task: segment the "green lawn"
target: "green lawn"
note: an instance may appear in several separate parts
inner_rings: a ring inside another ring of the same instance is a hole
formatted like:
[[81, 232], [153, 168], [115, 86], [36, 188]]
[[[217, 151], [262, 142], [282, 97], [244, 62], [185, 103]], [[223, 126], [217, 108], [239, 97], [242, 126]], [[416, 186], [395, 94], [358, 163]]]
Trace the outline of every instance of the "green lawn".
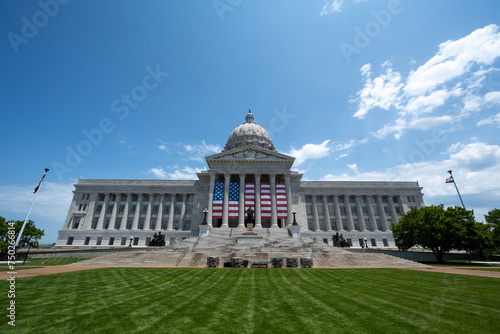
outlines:
[[[8, 302], [6, 293], [0, 293], [0, 306], [3, 311], [0, 333], [12, 332], [20, 333], [216, 333], [500, 333], [500, 279], [390, 269], [221, 269], [151, 268], [104, 268], [85, 271], [16, 279], [16, 331], [9, 328], [5, 314]], [[0, 291], [8, 291], [7, 281], [1, 281]]]

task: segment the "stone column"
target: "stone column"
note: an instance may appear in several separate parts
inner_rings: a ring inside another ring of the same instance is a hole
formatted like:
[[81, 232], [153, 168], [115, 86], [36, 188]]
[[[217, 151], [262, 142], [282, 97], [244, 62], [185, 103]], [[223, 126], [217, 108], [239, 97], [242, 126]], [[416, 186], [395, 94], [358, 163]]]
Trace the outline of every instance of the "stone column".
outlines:
[[112, 211], [108, 228], [110, 230], [115, 230], [117, 211], [120, 201], [119, 203], [120, 194], [119, 193], [116, 197]]
[[359, 195], [355, 195], [355, 199], [357, 214], [358, 221], [360, 228], [361, 231], [367, 231], [363, 212], [361, 203], [360, 202], [360, 197]]
[[105, 196], [104, 202], [102, 207], [101, 210], [96, 229], [97, 230], [103, 229], [103, 224], [106, 213], [107, 206], [109, 201], [109, 193], [106, 193]]
[[151, 216], [152, 204], [154, 196], [154, 194], [150, 193], [148, 194], [149, 198], [146, 214], [144, 228], [144, 230], [149, 230], [150, 228], [150, 222]]
[[208, 211], [209, 211], [207, 215], [207, 223], [210, 227], [212, 225], [212, 221], [213, 199], [215, 183], [215, 179], [216, 173], [212, 171], [209, 172], [210, 176], [210, 180], [208, 202]]
[[222, 214], [222, 227], [228, 227], [228, 217], [229, 199], [230, 179], [231, 174], [229, 172], [225, 172], [224, 175], [224, 188]]
[[176, 194], [177, 193], [172, 193], [171, 196], [170, 208], [168, 224], [167, 225], [167, 230], [173, 230], [173, 224], [175, 212]]
[[350, 231], [355, 231], [353, 220], [352, 213], [349, 200], [349, 196], [348, 195], [344, 195], [344, 205], [346, 213], [347, 220], [347, 224]]
[[327, 196], [326, 195], [322, 195], [323, 212], [325, 228], [326, 228], [326, 231], [332, 231], [330, 220], [330, 216], [328, 208], [327, 200]]
[[[393, 225], [397, 224], [398, 222], [397, 214], [395, 208], [393, 201], [393, 196], [388, 196], [389, 209], [390, 211], [392, 222]], [[389, 230], [390, 229], [392, 228], [388, 226]], [[400, 199], [399, 202], [401, 202]]]
[[161, 230], [162, 228], [163, 210], [163, 206], [165, 198], [165, 194], [163, 193], [161, 193], [157, 216], [156, 223], [156, 228], [157, 230]]
[[255, 200], [254, 204], [255, 208], [255, 227], [262, 227], [261, 222], [261, 198], [260, 200], [261, 194], [261, 187], [260, 185], [261, 173], [256, 173], [254, 174], [255, 180]]
[[338, 195], [336, 194], [333, 195], [334, 201], [334, 206], [336, 221], [337, 230], [340, 231], [344, 231], [342, 221], [342, 216], [340, 210]]
[[372, 205], [372, 196], [368, 195], [364, 197], [366, 198], [365, 199], [367, 204], [367, 209], [369, 217], [369, 220], [372, 232], [373, 231], [378, 231]]
[[246, 174], [244, 173], [240, 173], [239, 176], [240, 181], [239, 186], [239, 204], [238, 223], [238, 227], [244, 226], [245, 212], [245, 178]]
[[132, 195], [131, 193], [127, 193], [127, 198], [125, 202], [124, 209], [122, 215], [120, 226], [120, 230], [125, 230], [128, 218], [128, 213]]
[[311, 206], [313, 218], [313, 227], [314, 231], [316, 231], [320, 230], [319, 223], [319, 222], [316, 199], [316, 195], [312, 194], [311, 197]]
[[138, 193], [137, 195], [138, 197], [138, 201], [137, 199], [136, 206], [133, 221], [132, 227], [131, 229], [132, 231], [136, 231], [138, 228], [139, 219], [140, 215], [140, 212], [142, 204], [142, 193]]
[[379, 214], [381, 221], [382, 228], [384, 231], [388, 231], [387, 220], [381, 197], [380, 195], [376, 195], [377, 204], [378, 206]]
[[181, 206], [181, 210], [179, 222], [179, 228], [180, 230], [184, 230], [184, 224], [186, 207], [187, 197], [187, 193], [183, 193], [182, 196], [183, 196], [183, 200]]
[[98, 194], [96, 193], [92, 193], [89, 199], [89, 203], [87, 208], [85, 217], [84, 221], [80, 225], [79, 229], [90, 230], [91, 228], [92, 221], [94, 217], [95, 211], [95, 205], [97, 198]]
[[291, 184], [291, 176], [289, 171], [285, 175], [285, 184], [287, 200], [287, 217], [286, 226], [287, 226], [291, 225], [293, 221], [293, 217], [292, 210], [293, 210], [292, 205]]
[[269, 174], [270, 178], [271, 198], [271, 228], [276, 228], [278, 227], [277, 220], [277, 211], [276, 190], [276, 173], [271, 173]]

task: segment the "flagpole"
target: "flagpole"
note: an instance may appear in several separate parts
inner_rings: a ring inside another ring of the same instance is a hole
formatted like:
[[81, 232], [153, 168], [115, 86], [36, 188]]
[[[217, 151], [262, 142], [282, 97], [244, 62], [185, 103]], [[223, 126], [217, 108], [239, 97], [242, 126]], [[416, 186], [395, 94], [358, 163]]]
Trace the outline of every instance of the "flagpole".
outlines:
[[24, 229], [28, 221], [29, 217], [30, 214], [35, 202], [37, 196], [44, 179], [49, 169], [45, 168], [45, 172], [39, 184], [35, 189], [35, 194], [25, 220], [18, 235], [16, 242], [14, 247], [17, 248], [18, 245], [22, 236]]
[[451, 176], [456, 189], [458, 195], [464, 209], [466, 209], [464, 203], [460, 194], [454, 178], [452, 174], [452, 170], [449, 170], [448, 172]]

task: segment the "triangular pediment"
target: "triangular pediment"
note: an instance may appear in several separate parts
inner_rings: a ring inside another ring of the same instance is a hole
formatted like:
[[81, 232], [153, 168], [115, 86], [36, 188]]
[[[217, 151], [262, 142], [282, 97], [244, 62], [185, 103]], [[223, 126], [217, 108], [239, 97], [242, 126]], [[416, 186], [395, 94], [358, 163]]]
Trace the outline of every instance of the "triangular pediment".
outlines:
[[221, 152], [207, 157], [205, 158], [207, 162], [210, 166], [210, 162], [221, 162], [225, 161], [230, 162], [275, 162], [288, 163], [293, 164], [295, 158], [290, 156], [273, 151], [251, 145], [243, 147]]

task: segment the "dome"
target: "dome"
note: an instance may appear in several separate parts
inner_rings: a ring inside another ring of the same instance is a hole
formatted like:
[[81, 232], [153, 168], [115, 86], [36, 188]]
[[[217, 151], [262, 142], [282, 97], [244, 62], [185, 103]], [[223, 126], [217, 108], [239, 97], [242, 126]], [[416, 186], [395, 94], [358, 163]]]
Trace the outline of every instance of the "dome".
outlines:
[[224, 146], [224, 150], [229, 150], [241, 147], [248, 145], [252, 145], [270, 150], [275, 150], [270, 137], [267, 131], [261, 126], [255, 123], [254, 122], [254, 117], [249, 109], [249, 112], [246, 117], [246, 122], [240, 125], [234, 129], [230, 135], [225, 147]]

